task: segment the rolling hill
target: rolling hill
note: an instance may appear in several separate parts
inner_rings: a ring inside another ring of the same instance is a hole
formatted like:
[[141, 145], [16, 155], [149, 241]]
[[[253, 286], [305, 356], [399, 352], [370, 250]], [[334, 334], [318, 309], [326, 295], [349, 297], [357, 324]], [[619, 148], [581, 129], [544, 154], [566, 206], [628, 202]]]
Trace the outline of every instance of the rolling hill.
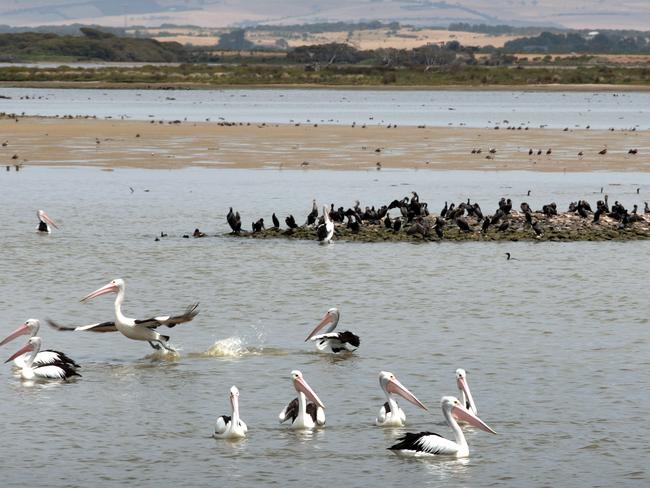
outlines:
[[213, 27], [262, 23], [288, 24], [339, 21], [382, 20], [416, 25], [445, 26], [452, 22], [524, 25], [550, 25], [574, 28], [609, 28], [646, 30], [650, 24], [650, 3], [646, 0], [573, 0], [569, 2], [561, 0], [465, 0], [454, 2], [427, 0], [327, 0], [131, 0], [3, 0], [0, 4], [0, 23], [12, 25], [29, 25], [79, 23], [119, 26], [134, 25], [188, 24]]

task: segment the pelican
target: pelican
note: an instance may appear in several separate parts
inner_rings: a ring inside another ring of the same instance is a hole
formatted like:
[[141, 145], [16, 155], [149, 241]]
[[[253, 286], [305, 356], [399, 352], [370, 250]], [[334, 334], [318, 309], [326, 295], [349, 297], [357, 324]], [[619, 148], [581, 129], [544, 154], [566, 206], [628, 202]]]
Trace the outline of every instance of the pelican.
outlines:
[[323, 209], [323, 213], [324, 223], [319, 225], [317, 228], [317, 236], [319, 241], [323, 244], [330, 244], [334, 234], [334, 224], [330, 217], [328, 209], [324, 205]]
[[163, 349], [172, 352], [176, 352], [168, 343], [171, 337], [157, 333], [154, 329], [161, 326], [174, 327], [175, 325], [191, 321], [198, 313], [198, 303], [188, 306], [184, 313], [174, 316], [159, 316], [146, 319], [137, 319], [129, 318], [123, 315], [121, 308], [125, 293], [125, 281], [121, 279], [115, 279], [81, 299], [81, 303], [108, 293], [116, 293], [115, 304], [115, 321], [98, 323], [82, 326], [72, 327], [62, 326], [48, 319], [48, 323], [57, 330], [65, 331], [120, 332], [129, 339], [144, 341], [148, 341], [151, 346], [157, 350]]
[[59, 228], [54, 221], [42, 210], [39, 209], [37, 212], [37, 216], [39, 220], [39, 224], [36, 230], [39, 232], [47, 233], [51, 233], [50, 225], [57, 229]]
[[223, 415], [218, 418], [215, 427], [214, 437], [226, 439], [240, 439], [246, 437], [247, 430], [247, 425], [239, 418], [239, 391], [237, 387], [233, 385], [230, 389], [230, 400], [232, 411], [232, 416]]
[[[76, 369], [80, 367], [76, 362], [63, 353], [55, 350], [43, 350], [38, 353], [33, 361], [34, 365], [39, 366], [49, 365], [57, 363], [65, 363], [71, 368]], [[29, 319], [20, 326], [8, 336], [0, 342], [0, 346], [5, 345], [21, 335], [28, 335], [32, 337], [36, 336], [40, 327], [40, 321], [37, 319]], [[22, 369], [25, 365], [28, 354], [16, 357], [13, 361], [15, 366]]]
[[[319, 351], [323, 351], [337, 353], [344, 351], [354, 351], [360, 346], [360, 338], [356, 335], [349, 331], [337, 332], [333, 332], [337, 326], [341, 314], [337, 308], [330, 308], [323, 317], [320, 322], [308, 336], [305, 341], [315, 341]], [[325, 333], [317, 334], [326, 324], [331, 324]]]
[[463, 368], [456, 369], [456, 380], [459, 393], [459, 398], [464, 407], [474, 415], [478, 415], [478, 410], [471, 393], [467, 380], [466, 376], [466, 372]]
[[324, 426], [325, 420], [324, 405], [316, 394], [307, 383], [304, 379], [302, 373], [297, 370], [291, 371], [291, 376], [294, 387], [298, 393], [298, 397], [293, 400], [283, 409], [279, 415], [280, 424], [287, 420], [291, 419], [291, 428], [296, 429], [311, 430], [315, 428]]
[[57, 362], [40, 365], [35, 363], [35, 360], [40, 351], [42, 342], [40, 337], [35, 336], [30, 338], [25, 346], [11, 356], [5, 363], [13, 360], [25, 354], [30, 353], [26, 358], [21, 370], [21, 378], [28, 380], [38, 379], [47, 380], [67, 380], [75, 376], [82, 376], [76, 370], [66, 363], [62, 362]]
[[401, 383], [392, 372], [381, 371], [379, 375], [379, 382], [387, 400], [380, 409], [378, 416], [375, 421], [376, 426], [389, 427], [401, 427], [405, 425], [406, 415], [391, 395], [398, 394], [408, 401], [421, 408], [427, 411], [427, 408], [405, 387]]
[[450, 456], [458, 458], [469, 457], [468, 445], [461, 428], [456, 420], [458, 418], [484, 431], [494, 434], [497, 433], [479, 418], [464, 407], [462, 403], [454, 396], [444, 396], [441, 400], [441, 405], [444, 417], [454, 434], [454, 442], [431, 432], [407, 433], [398, 439], [398, 443], [388, 448], [396, 454], [401, 456], [412, 457], [435, 456]]

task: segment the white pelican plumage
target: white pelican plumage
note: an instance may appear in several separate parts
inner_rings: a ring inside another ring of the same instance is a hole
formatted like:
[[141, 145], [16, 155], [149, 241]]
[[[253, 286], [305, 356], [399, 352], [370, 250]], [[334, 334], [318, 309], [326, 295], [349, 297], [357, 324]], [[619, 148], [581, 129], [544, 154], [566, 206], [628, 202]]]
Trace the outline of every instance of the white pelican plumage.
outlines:
[[[33, 363], [36, 366], [40, 366], [58, 363], [65, 363], [71, 368], [76, 369], [80, 367], [77, 363], [62, 352], [48, 349], [40, 351], [36, 356]], [[8, 336], [0, 342], [0, 346], [5, 345], [21, 335], [28, 335], [31, 337], [37, 336], [40, 326], [40, 321], [37, 319], [28, 319], [20, 326]], [[29, 354], [24, 354], [16, 357], [13, 361], [15, 366], [22, 369]]]
[[392, 395], [397, 394], [401, 396], [408, 401], [421, 408], [427, 411], [427, 408], [405, 387], [401, 383], [392, 372], [381, 371], [379, 375], [379, 382], [387, 400], [380, 409], [378, 416], [375, 421], [376, 425], [384, 427], [400, 427], [405, 426], [406, 416], [403, 410], [401, 409]]
[[[344, 351], [354, 351], [360, 346], [360, 338], [356, 335], [349, 331], [337, 332], [333, 332], [337, 326], [340, 318], [340, 311], [336, 308], [330, 308], [323, 317], [320, 322], [306, 338], [305, 342], [310, 340], [316, 343], [318, 350], [327, 352], [338, 353]], [[332, 324], [327, 328], [326, 333], [318, 334], [327, 324]]]
[[478, 410], [476, 405], [474, 401], [468, 384], [465, 370], [459, 367], [456, 371], [456, 380], [459, 393], [459, 399], [465, 408], [471, 412], [475, 415], [478, 415]]
[[324, 205], [323, 209], [323, 213], [324, 223], [319, 225], [317, 228], [317, 236], [319, 241], [323, 244], [330, 244], [334, 234], [334, 224], [330, 217], [328, 209]]
[[469, 453], [468, 445], [456, 418], [461, 419], [469, 424], [492, 434], [497, 433], [479, 418], [464, 407], [458, 399], [452, 396], [445, 396], [440, 400], [443, 414], [447, 423], [453, 431], [454, 441], [442, 437], [438, 434], [430, 432], [408, 433], [398, 439], [398, 443], [388, 448], [396, 454], [402, 456], [414, 457], [431, 456], [450, 456], [458, 458], [467, 457]]
[[291, 419], [291, 428], [296, 429], [311, 430], [315, 428], [324, 426], [325, 420], [324, 405], [316, 394], [304, 379], [302, 373], [297, 370], [291, 371], [291, 376], [294, 387], [298, 393], [298, 397], [293, 400], [283, 409], [279, 415], [280, 424]]
[[230, 389], [230, 400], [232, 412], [231, 416], [223, 415], [217, 419], [215, 427], [214, 437], [228, 439], [239, 439], [245, 437], [248, 429], [246, 424], [240, 419], [239, 412], [239, 391], [237, 387], [233, 385]]
[[98, 323], [82, 326], [72, 327], [62, 326], [51, 320], [47, 320], [49, 324], [58, 330], [67, 331], [120, 332], [129, 339], [147, 341], [155, 349], [163, 349], [169, 351], [176, 352], [168, 343], [171, 337], [157, 333], [154, 329], [161, 326], [174, 327], [175, 325], [191, 321], [198, 313], [198, 303], [188, 307], [184, 313], [174, 316], [159, 316], [146, 319], [135, 319], [127, 317], [122, 313], [121, 307], [125, 293], [125, 281], [121, 279], [116, 279], [81, 299], [84, 302], [104, 294], [111, 293], [117, 293], [114, 304], [115, 312], [115, 321]]
[[40, 351], [42, 342], [40, 337], [35, 336], [30, 338], [25, 346], [11, 356], [5, 363], [13, 360], [20, 356], [29, 353], [26, 358], [24, 364], [21, 369], [21, 378], [28, 380], [67, 380], [75, 376], [82, 376], [73, 368], [63, 362], [57, 362], [41, 365], [35, 364], [35, 359]]
[[51, 233], [50, 225], [58, 229], [57, 224], [42, 210], [37, 210], [37, 217], [39, 220], [39, 224], [36, 230], [39, 232], [47, 233]]

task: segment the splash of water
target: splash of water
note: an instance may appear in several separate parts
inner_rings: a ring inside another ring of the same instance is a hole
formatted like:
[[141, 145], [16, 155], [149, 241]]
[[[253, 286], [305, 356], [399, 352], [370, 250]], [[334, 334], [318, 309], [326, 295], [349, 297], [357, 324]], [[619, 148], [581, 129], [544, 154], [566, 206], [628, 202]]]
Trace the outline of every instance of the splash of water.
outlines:
[[233, 336], [216, 341], [204, 354], [205, 356], [216, 357], [240, 357], [251, 352], [246, 346], [244, 341], [242, 338]]
[[176, 361], [180, 359], [180, 353], [176, 348], [172, 348], [168, 350], [166, 349], [162, 349], [156, 350], [150, 354], [146, 356], [146, 360], [147, 359], [154, 361]]

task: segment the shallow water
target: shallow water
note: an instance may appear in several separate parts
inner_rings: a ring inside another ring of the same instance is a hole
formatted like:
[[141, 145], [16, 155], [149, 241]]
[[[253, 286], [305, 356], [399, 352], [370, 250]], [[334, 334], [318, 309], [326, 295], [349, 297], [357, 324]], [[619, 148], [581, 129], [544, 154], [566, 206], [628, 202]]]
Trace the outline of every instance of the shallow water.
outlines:
[[[82, 364], [83, 378], [72, 384], [27, 385], [13, 376], [7, 364], [0, 374], [0, 405], [5, 453], [0, 459], [4, 487], [47, 484], [53, 486], [165, 486], [181, 483], [190, 486], [311, 485], [381, 486], [642, 486], [647, 484], [650, 428], [645, 416], [648, 402], [650, 337], [646, 295], [650, 242], [371, 244], [337, 242], [325, 247], [312, 242], [256, 241], [220, 237], [181, 239], [196, 226], [212, 235], [226, 233], [225, 213], [232, 204], [248, 222], [261, 216], [307, 215], [313, 196], [321, 202], [381, 204], [415, 191], [435, 209], [470, 196], [491, 210], [502, 195], [512, 197], [517, 205], [524, 197], [534, 208], [554, 199], [562, 209], [570, 200], [599, 198], [600, 188], [630, 207], [650, 192], [650, 179], [644, 174], [439, 173], [410, 171], [328, 172], [205, 170], [160, 171], [28, 168], [20, 172], [0, 173], [2, 221], [0, 284], [1, 336], [32, 316], [79, 324], [112, 318], [112, 298], [103, 296], [83, 305], [78, 299], [116, 276], [128, 280], [125, 313], [138, 316], [179, 310], [198, 299], [202, 311], [194, 321], [169, 330], [180, 355], [163, 361], [144, 343], [131, 342], [118, 334], [62, 333], [43, 327], [44, 345], [64, 351]], [[456, 394], [454, 370], [464, 366], [482, 418], [499, 433], [468, 432], [469, 460], [403, 461], [386, 450], [403, 431], [433, 430], [448, 436], [439, 407], [441, 395]], [[277, 414], [294, 395], [289, 376], [291, 369], [299, 369], [326, 405], [327, 428], [312, 435], [297, 434], [277, 424]], [[402, 401], [408, 428], [386, 431], [371, 425], [383, 400], [376, 378], [380, 370], [390, 370], [430, 408], [428, 413]], [[356, 353], [342, 358], [319, 354], [303, 339], [331, 305], [341, 308], [341, 328], [358, 332], [363, 343]], [[249, 425], [249, 438], [236, 444], [210, 438], [216, 417], [228, 412], [227, 390], [232, 384], [239, 386], [242, 417]], [[62, 227], [49, 236], [34, 233], [36, 208], [44, 208]], [[3, 359], [21, 346], [18, 340], [0, 349]], [[159, 242], [152, 240], [161, 230], [170, 235]], [[503, 252], [510, 251], [519, 261], [505, 261]]]
[[389, 124], [409, 125], [486, 127], [501, 126], [518, 126], [568, 128], [589, 126], [593, 128], [648, 129], [649, 92], [568, 92], [439, 90], [252, 89], [202, 90], [119, 90], [0, 88], [0, 94], [12, 99], [0, 99], [0, 112], [51, 116], [68, 114], [141, 120], [153, 119], [202, 121], [207, 119], [238, 122], [352, 124], [384, 125]]

